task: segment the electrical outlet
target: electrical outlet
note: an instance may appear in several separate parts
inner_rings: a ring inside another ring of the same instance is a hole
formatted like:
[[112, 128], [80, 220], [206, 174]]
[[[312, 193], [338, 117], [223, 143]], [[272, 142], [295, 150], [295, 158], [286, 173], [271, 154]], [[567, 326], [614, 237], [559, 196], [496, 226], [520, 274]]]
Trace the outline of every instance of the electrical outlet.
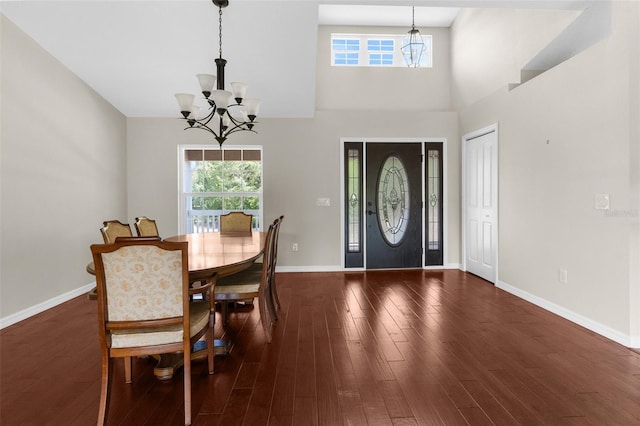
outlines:
[[292, 246], [292, 251], [297, 252], [299, 247], [298, 248], [298, 243], [293, 243]]

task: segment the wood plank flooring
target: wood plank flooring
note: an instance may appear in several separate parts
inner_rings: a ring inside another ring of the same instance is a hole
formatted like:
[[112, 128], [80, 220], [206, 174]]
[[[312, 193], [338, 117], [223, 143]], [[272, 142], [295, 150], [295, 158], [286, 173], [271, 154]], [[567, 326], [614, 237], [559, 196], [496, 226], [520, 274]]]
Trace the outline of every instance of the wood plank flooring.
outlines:
[[[208, 376], [205, 361], [193, 364], [193, 425], [565, 425], [640, 425], [640, 354], [608, 340], [500, 290], [477, 277], [457, 271], [379, 271], [362, 273], [286, 273], [276, 274], [282, 307], [271, 345], [265, 343], [256, 308], [242, 307], [232, 313], [226, 332], [218, 321], [216, 332], [235, 342], [231, 355], [216, 358], [216, 374]], [[95, 425], [98, 407], [100, 366], [95, 303], [82, 296], [0, 332], [1, 425]], [[183, 419], [181, 370], [170, 382], [158, 382], [152, 374], [154, 363], [149, 359], [135, 359], [133, 385], [124, 384], [122, 362], [117, 362], [109, 415], [110, 425], [180, 425]]]

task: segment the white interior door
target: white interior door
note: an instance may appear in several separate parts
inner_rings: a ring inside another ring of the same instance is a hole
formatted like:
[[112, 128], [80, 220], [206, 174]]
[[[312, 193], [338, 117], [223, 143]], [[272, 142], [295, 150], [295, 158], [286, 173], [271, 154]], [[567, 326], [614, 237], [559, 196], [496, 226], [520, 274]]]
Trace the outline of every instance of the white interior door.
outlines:
[[496, 283], [497, 241], [497, 215], [498, 175], [497, 132], [495, 127], [488, 131], [481, 131], [478, 136], [473, 135], [464, 137], [465, 151], [465, 257], [466, 270], [491, 282]]

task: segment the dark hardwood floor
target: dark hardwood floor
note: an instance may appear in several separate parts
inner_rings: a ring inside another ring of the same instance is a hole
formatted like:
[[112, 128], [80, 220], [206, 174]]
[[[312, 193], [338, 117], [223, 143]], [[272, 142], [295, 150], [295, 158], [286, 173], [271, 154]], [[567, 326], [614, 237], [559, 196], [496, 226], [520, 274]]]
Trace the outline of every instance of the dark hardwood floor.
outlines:
[[[286, 273], [277, 275], [282, 308], [272, 343], [265, 344], [257, 310], [243, 307], [231, 315], [226, 337], [236, 343], [230, 355], [216, 358], [216, 374], [207, 376], [206, 361], [193, 364], [193, 425], [452, 425], [463, 424], [640, 425], [640, 354], [608, 340], [500, 290], [475, 276], [456, 271], [396, 271], [357, 273]], [[80, 297], [1, 331], [1, 400], [0, 421], [1, 425], [95, 425], [98, 407], [100, 368], [95, 302]], [[170, 382], [158, 382], [153, 375], [153, 360], [135, 359], [133, 385], [124, 384], [122, 362], [118, 360], [109, 412], [111, 425], [180, 425], [183, 419], [181, 370]], [[218, 321], [217, 335], [224, 333]]]

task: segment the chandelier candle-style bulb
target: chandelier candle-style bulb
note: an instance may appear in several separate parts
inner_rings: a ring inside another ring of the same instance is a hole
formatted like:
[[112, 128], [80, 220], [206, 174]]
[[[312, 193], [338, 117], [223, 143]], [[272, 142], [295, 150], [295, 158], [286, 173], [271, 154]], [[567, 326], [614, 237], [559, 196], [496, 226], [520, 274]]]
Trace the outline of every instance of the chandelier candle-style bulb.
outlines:
[[208, 99], [210, 95], [213, 90], [214, 86], [216, 83], [216, 76], [209, 74], [198, 74], [197, 76], [203, 95]]

